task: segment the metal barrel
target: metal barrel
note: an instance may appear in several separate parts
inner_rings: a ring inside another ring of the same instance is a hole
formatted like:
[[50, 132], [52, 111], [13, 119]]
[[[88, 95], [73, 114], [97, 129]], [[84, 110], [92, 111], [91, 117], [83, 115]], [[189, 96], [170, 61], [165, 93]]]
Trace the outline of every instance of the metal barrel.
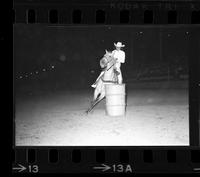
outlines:
[[126, 111], [126, 99], [125, 84], [107, 84], [105, 85], [106, 97], [106, 114], [109, 116], [124, 116]]

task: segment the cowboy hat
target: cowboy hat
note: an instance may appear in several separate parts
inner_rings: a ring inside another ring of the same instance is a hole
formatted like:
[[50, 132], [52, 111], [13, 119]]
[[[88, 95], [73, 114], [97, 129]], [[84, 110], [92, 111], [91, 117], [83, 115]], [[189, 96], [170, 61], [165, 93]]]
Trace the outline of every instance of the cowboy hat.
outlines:
[[118, 44], [114, 43], [115, 47], [125, 47], [125, 45], [121, 45], [123, 44], [121, 42], [117, 42], [117, 43]]

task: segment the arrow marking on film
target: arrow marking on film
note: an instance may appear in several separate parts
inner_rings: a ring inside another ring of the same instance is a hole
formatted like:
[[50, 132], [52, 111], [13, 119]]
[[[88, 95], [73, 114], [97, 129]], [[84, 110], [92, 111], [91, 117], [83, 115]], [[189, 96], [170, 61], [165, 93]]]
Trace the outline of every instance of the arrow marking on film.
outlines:
[[200, 171], [200, 168], [193, 168], [194, 171]]
[[20, 170], [17, 172], [21, 172], [27, 169], [25, 168], [27, 167], [25, 167], [20, 164], [17, 165], [20, 167], [15, 167], [11, 169], [16, 170]]
[[97, 167], [93, 167], [93, 169], [99, 169], [103, 171], [107, 171], [107, 170], [111, 169], [111, 167], [107, 165], [103, 164], [100, 164], [103, 166]]
[[193, 169], [196, 173], [200, 173], [200, 168], [193, 168]]

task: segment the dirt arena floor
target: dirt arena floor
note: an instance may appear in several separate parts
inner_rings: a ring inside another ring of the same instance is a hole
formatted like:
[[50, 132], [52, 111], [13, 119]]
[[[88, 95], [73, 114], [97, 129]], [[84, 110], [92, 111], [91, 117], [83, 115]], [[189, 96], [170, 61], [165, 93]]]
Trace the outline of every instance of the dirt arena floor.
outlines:
[[15, 129], [15, 141], [17, 146], [164, 146], [189, 145], [189, 117], [188, 94], [186, 89], [135, 89], [127, 89], [127, 103], [126, 116], [114, 117], [110, 117], [105, 114], [105, 99], [96, 106], [92, 112], [88, 115], [85, 112], [89, 105], [93, 95], [93, 90], [83, 90], [63, 91], [52, 93], [47, 93], [39, 95], [31, 95], [24, 97], [16, 98]]

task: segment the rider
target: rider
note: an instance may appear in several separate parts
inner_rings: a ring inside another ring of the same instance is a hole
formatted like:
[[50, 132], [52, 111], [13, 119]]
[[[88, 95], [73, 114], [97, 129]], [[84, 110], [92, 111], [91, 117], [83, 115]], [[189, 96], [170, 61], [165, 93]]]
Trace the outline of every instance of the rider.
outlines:
[[116, 70], [118, 73], [118, 83], [121, 84], [122, 84], [122, 79], [123, 81], [121, 71], [120, 66], [121, 68], [121, 63], [125, 63], [125, 52], [120, 49], [123, 47], [124, 47], [126, 46], [121, 43], [122, 42], [117, 42], [117, 45], [115, 42], [114, 45], [116, 48], [116, 49], [112, 51], [113, 57], [117, 59], [117, 61], [115, 65]]

